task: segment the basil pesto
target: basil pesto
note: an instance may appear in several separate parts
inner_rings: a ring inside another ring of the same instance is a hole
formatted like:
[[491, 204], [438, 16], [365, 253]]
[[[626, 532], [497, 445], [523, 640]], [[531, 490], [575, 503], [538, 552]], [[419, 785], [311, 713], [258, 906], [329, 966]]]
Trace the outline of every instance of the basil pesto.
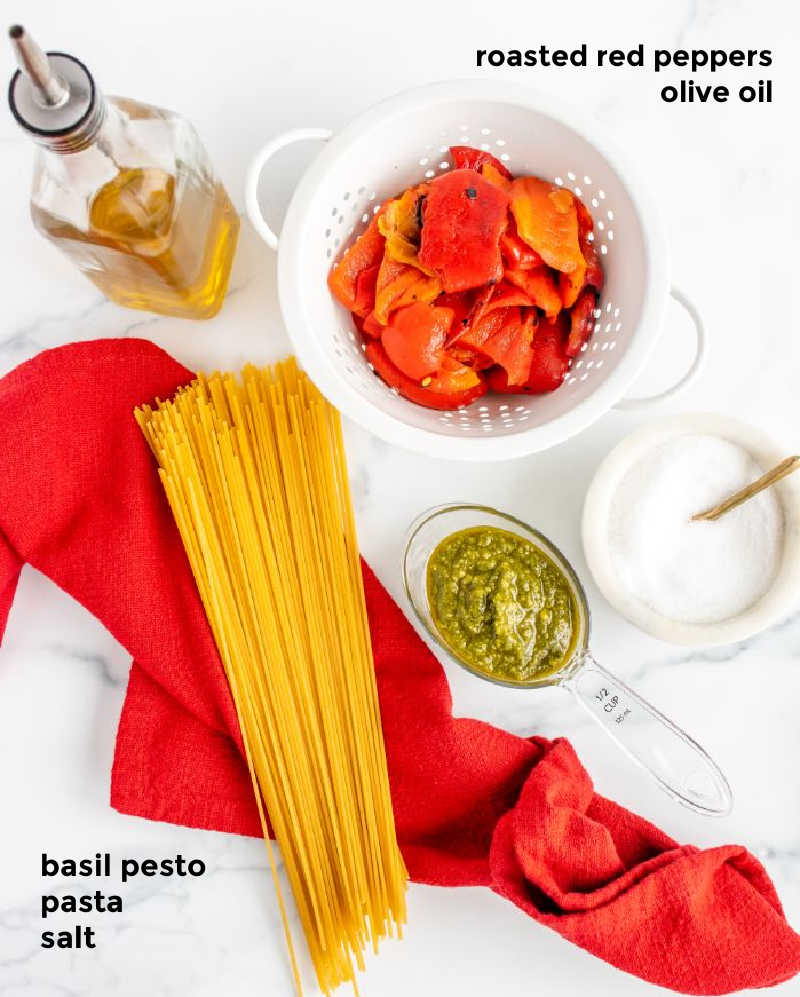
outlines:
[[455, 655], [472, 668], [499, 680], [524, 683], [550, 675], [564, 667], [574, 649], [579, 611], [568, 580], [556, 564], [531, 541], [507, 531], [491, 527], [476, 527], [456, 532], [441, 541], [430, 556], [427, 571], [427, 593], [431, 613], [439, 633]]

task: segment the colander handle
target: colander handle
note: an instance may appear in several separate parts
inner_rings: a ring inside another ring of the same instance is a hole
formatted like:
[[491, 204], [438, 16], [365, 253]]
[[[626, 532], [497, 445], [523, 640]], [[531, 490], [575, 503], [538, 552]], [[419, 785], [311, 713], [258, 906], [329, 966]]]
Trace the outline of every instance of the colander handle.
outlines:
[[247, 215], [255, 229], [269, 247], [274, 250], [278, 249], [279, 237], [263, 217], [258, 200], [258, 186], [261, 174], [266, 164], [277, 152], [294, 143], [311, 140], [326, 141], [330, 139], [333, 133], [329, 129], [313, 128], [301, 128], [289, 130], [277, 136], [264, 145], [255, 156], [248, 169], [245, 182], [245, 199]]
[[662, 401], [676, 394], [688, 385], [697, 375], [701, 369], [705, 360], [707, 338], [703, 321], [698, 311], [694, 305], [683, 292], [673, 286], [670, 290], [670, 296], [685, 309], [691, 319], [695, 329], [696, 337], [696, 349], [695, 356], [690, 366], [680, 379], [663, 391], [652, 395], [621, 400], [614, 407], [620, 410], [633, 410], [645, 408]]

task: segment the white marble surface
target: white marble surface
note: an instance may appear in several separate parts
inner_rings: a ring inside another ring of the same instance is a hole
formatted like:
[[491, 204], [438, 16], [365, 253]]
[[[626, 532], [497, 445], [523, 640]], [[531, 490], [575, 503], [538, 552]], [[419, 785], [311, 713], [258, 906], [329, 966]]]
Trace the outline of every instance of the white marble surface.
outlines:
[[[239, 208], [247, 160], [267, 137], [291, 125], [339, 126], [372, 101], [408, 86], [437, 79], [474, 75], [475, 48], [554, 45], [770, 47], [775, 51], [773, 106], [668, 106], [658, 101], [656, 79], [644, 70], [500, 70], [487, 72], [555, 92], [584, 106], [628, 150], [662, 204], [673, 254], [674, 279], [699, 302], [713, 340], [710, 363], [701, 381], [661, 411], [709, 409], [747, 418], [797, 450], [798, 311], [790, 293], [797, 251], [797, 141], [789, 133], [795, 114], [797, 25], [786, 4], [688, 0], [602, 4], [576, 0], [567, 5], [404, 2], [403, 7], [348, 0], [335, 3], [157, 0], [111, 5], [92, 0], [27, 0], [5, 15], [23, 18], [47, 46], [73, 52], [88, 61], [104, 89], [179, 109], [195, 122]], [[121, 817], [107, 806], [109, 774], [116, 724], [125, 689], [129, 656], [89, 615], [35, 572], [25, 569], [0, 656], [0, 994], [4, 997], [115, 997], [279, 994], [290, 986], [262, 843]], [[737, 797], [733, 815], [717, 822], [695, 816], [666, 800], [558, 690], [519, 694], [451, 674], [456, 710], [521, 732], [569, 735], [601, 790], [649, 817], [683, 842], [743, 842], [767, 863], [792, 923], [800, 928], [800, 724], [800, 615], [741, 645], [706, 652], [677, 649], [644, 636], [617, 616], [586, 578], [594, 613], [595, 653], [701, 740], [726, 770]], [[275, 298], [275, 260], [245, 223], [227, 306], [214, 322], [199, 325], [122, 310], [104, 301], [29, 225], [26, 205], [32, 149], [4, 113], [0, 118], [0, 371], [5, 371], [45, 347], [100, 336], [148, 336], [191, 366], [236, 365], [276, 357], [288, 348]], [[611, 446], [647, 416], [611, 413], [579, 437], [544, 454], [491, 468], [447, 464], [395, 450], [351, 426], [347, 434], [362, 549], [390, 590], [399, 597], [398, 559], [404, 530], [413, 516], [431, 504], [461, 497], [496, 505], [538, 525], [585, 571], [578, 530], [582, 497], [593, 470]], [[654, 990], [573, 947], [485, 890], [443, 890], [414, 886], [406, 940], [387, 946], [361, 983], [364, 995], [533, 992], [549, 997], [585, 988], [596, 994], [635, 995]], [[124, 913], [96, 917], [100, 945], [95, 952], [43, 952], [39, 947], [39, 856], [43, 850], [60, 855], [169, 856], [177, 851], [206, 860], [210, 871], [200, 880], [149, 880], [123, 887]], [[645, 387], [655, 387], [688, 353], [690, 338], [681, 316], [671, 312]], [[275, 219], [291, 189], [299, 164], [285, 164], [276, 176]], [[783, 985], [782, 994], [800, 994], [800, 982]]]

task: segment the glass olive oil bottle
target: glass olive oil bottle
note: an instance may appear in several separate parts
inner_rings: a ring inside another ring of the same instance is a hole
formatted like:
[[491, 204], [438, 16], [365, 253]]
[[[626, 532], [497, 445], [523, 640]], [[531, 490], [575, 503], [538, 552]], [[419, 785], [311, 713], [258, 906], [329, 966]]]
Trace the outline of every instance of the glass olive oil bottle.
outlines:
[[9, 33], [20, 67], [10, 83], [9, 100], [13, 116], [38, 144], [31, 200], [33, 223], [111, 300], [121, 305], [169, 315], [199, 319], [216, 315], [225, 297], [239, 230], [239, 218], [222, 185], [216, 177], [195, 131], [184, 119], [172, 113], [123, 98], [103, 97], [86, 67], [74, 57], [60, 53], [43, 53], [21, 26], [13, 26]]

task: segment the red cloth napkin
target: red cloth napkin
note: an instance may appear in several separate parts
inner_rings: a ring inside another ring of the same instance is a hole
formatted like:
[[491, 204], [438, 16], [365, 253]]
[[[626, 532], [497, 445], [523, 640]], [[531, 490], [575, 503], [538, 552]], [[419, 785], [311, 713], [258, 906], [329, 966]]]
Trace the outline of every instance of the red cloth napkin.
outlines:
[[[593, 792], [592, 782], [567, 741], [519, 738], [480, 721], [453, 718], [445, 674], [370, 570], [363, 565], [398, 836], [412, 879], [434, 885], [487, 885], [560, 934], [616, 966], [651, 982], [686, 993], [717, 994], [782, 982], [800, 970], [800, 939], [786, 923], [776, 892], [761, 864], [741, 846], [703, 850], [679, 845], [648, 822]], [[135, 404], [170, 394], [193, 375], [147, 341], [107, 340], [52, 349], [0, 380], [0, 633], [4, 627], [22, 563], [31, 563], [94, 613], [134, 657], [117, 739], [110, 800], [119, 811], [192, 826], [259, 835], [259, 826], [228, 688], [184, 554], [149, 453], [131, 414]]]

